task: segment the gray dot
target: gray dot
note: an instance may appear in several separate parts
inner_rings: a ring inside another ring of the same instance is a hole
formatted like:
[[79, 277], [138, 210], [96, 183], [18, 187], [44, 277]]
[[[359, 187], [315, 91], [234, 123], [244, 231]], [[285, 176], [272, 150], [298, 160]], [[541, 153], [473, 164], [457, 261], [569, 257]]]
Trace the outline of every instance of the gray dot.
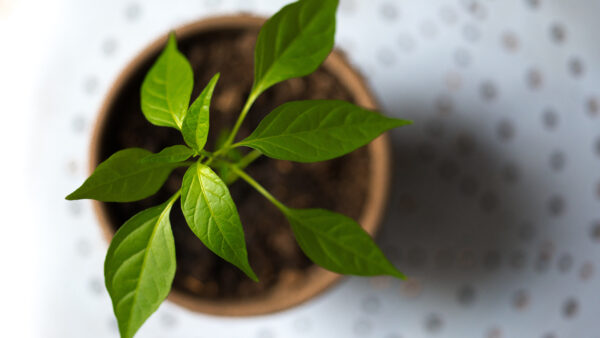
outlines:
[[501, 256], [499, 252], [495, 251], [490, 251], [486, 252], [483, 258], [483, 265], [486, 269], [491, 270], [495, 270], [499, 268], [501, 263]]
[[579, 271], [579, 275], [582, 280], [586, 281], [592, 278], [595, 269], [593, 263], [589, 262], [585, 262], [581, 267]]
[[600, 221], [595, 221], [592, 225], [591, 231], [590, 232], [590, 236], [594, 242], [600, 243]]
[[85, 129], [86, 124], [86, 120], [84, 116], [81, 115], [75, 116], [72, 121], [72, 127], [74, 132], [79, 133], [83, 132]]
[[579, 305], [576, 299], [572, 298], [568, 298], [563, 304], [562, 309], [563, 316], [567, 318], [571, 318], [575, 316], [577, 313], [579, 309]]
[[550, 198], [547, 205], [550, 215], [556, 217], [561, 216], [565, 211], [566, 207], [564, 199], [560, 196], [556, 195]]
[[373, 326], [371, 322], [365, 319], [358, 319], [354, 324], [354, 333], [359, 336], [363, 336], [371, 333], [372, 329], [372, 325]]
[[545, 110], [544, 110], [542, 114], [542, 122], [546, 130], [554, 130], [558, 124], [559, 120], [559, 118], [557, 114], [553, 109], [549, 108]]
[[570, 59], [568, 63], [568, 67], [569, 71], [572, 76], [577, 78], [582, 76], [584, 72], [584, 68], [585, 68], [583, 63], [579, 58], [575, 57], [574, 57]]
[[516, 35], [512, 32], [507, 32], [503, 33], [501, 38], [502, 44], [505, 49], [510, 52], [513, 52], [517, 50], [519, 46], [519, 41]]
[[470, 305], [475, 301], [476, 295], [475, 289], [470, 285], [465, 285], [461, 287], [460, 287], [457, 292], [457, 301], [462, 305], [466, 306]]
[[442, 330], [444, 324], [442, 318], [437, 314], [431, 314], [426, 317], [425, 322], [425, 330], [431, 333], [436, 333]]
[[502, 119], [498, 124], [496, 130], [497, 128], [497, 135], [501, 141], [507, 141], [512, 140], [515, 134], [515, 128], [513, 124], [510, 120], [506, 119]]
[[114, 54], [117, 49], [117, 43], [115, 39], [111, 38], [107, 38], [102, 44], [101, 48], [103, 53], [107, 56], [110, 56]]
[[476, 18], [476, 19], [483, 20], [487, 17], [487, 11], [486, 9], [480, 2], [476, 1], [470, 1], [472, 2], [468, 3], [467, 8], [469, 12], [472, 16]]
[[472, 60], [471, 53], [470, 55], [469, 51], [463, 48], [458, 48], [454, 53], [454, 59], [456, 64], [461, 67], [466, 67], [470, 65]]
[[397, 42], [400, 48], [403, 52], [410, 52], [414, 50], [416, 46], [416, 42], [410, 35], [406, 34], [401, 34], [398, 38]]
[[549, 163], [551, 168], [555, 171], [560, 171], [564, 168], [566, 161], [565, 155], [562, 151], [556, 150], [550, 155]]
[[259, 338], [274, 338], [275, 336], [273, 332], [269, 329], [264, 328], [259, 330], [256, 337]]
[[475, 42], [479, 40], [480, 38], [480, 32], [478, 28], [474, 25], [470, 24], [467, 24], [462, 27], [462, 32], [463, 36], [467, 41], [471, 42]]
[[540, 252], [542, 253], [539, 253], [537, 258], [535, 262], [535, 270], [539, 273], [543, 273], [547, 271], [550, 265], [551, 254], [544, 252]]
[[374, 296], [367, 296], [367, 297], [363, 299], [361, 303], [361, 307], [363, 311], [369, 314], [373, 314], [379, 311], [381, 304], [380, 300], [376, 297]]
[[393, 21], [397, 19], [400, 15], [399, 11], [395, 5], [393, 3], [389, 2], [384, 2], [380, 8], [380, 14], [382, 18], [386, 20]]
[[295, 320], [293, 324], [294, 329], [298, 332], [307, 332], [309, 331], [311, 327], [311, 323], [309, 319], [307, 318], [299, 318]]
[[513, 184], [517, 182], [519, 178], [519, 171], [518, 167], [514, 164], [512, 163], [508, 163], [502, 168], [501, 175], [503, 179], [506, 183]]
[[567, 253], [564, 253], [559, 257], [558, 262], [558, 266], [559, 270], [561, 273], [565, 273], [569, 272], [573, 264], [573, 259], [571, 255]]
[[496, 327], [491, 327], [487, 332], [485, 336], [485, 338], [502, 338], [502, 332], [500, 328]]
[[160, 318], [160, 320], [163, 326], [166, 327], [171, 328], [176, 326], [177, 324], [177, 319], [174, 314], [168, 313], [163, 313]]
[[480, 89], [480, 93], [483, 99], [487, 101], [491, 101], [497, 98], [498, 94], [498, 90], [496, 86], [493, 82], [489, 81], [485, 81], [481, 84]]
[[521, 270], [525, 265], [526, 261], [526, 257], [523, 251], [516, 251], [511, 254], [509, 259], [510, 265], [510, 266], [516, 270]]
[[550, 28], [550, 36], [552, 40], [556, 43], [562, 43], [566, 40], [566, 36], [567, 34], [565, 29], [563, 25], [559, 23], [553, 23]]
[[[344, 0], [346, 1], [341, 1], [339, 7], [341, 12], [348, 13], [346, 14], [351, 14], [355, 12], [357, 7], [356, 0]], [[218, 0], [214, 0], [219, 2], [221, 2]]]
[[472, 196], [476, 194], [479, 188], [479, 184], [477, 180], [474, 178], [470, 176], [466, 176], [461, 179], [459, 188], [462, 193], [467, 196]]
[[455, 10], [451, 7], [447, 5], [445, 5], [440, 9], [439, 13], [441, 20], [445, 23], [449, 25], [454, 25], [457, 21], [457, 14]]
[[457, 177], [459, 173], [459, 169], [457, 164], [451, 159], [444, 159], [440, 164], [438, 167], [438, 172], [441, 178], [447, 181], [452, 180]]
[[526, 75], [526, 80], [527, 84], [532, 90], [536, 90], [541, 88], [543, 84], [543, 76], [541, 72], [537, 69], [529, 69]]
[[391, 333], [385, 336], [383, 337], [386, 338], [402, 338], [402, 336], [396, 333]]
[[599, 136], [596, 140], [595, 145], [595, 149], [596, 155], [600, 157], [600, 138]]
[[73, 216], [77, 216], [81, 215], [82, 211], [82, 205], [80, 201], [71, 201], [68, 203], [68, 207], [70, 212]]
[[438, 113], [443, 114], [448, 114], [452, 112], [453, 108], [453, 104], [452, 100], [449, 96], [445, 95], [439, 95], [435, 100], [435, 107]]
[[499, 202], [498, 198], [495, 193], [494, 193], [490, 191], [484, 191], [480, 199], [480, 205], [481, 209], [485, 212], [492, 212], [497, 209]]
[[126, 18], [130, 21], [134, 21], [137, 20], [140, 16], [141, 12], [141, 8], [139, 4], [135, 3], [132, 3], [127, 6], [125, 10], [125, 14]]
[[541, 0], [525, 0], [525, 2], [529, 7], [533, 9], [537, 9], [540, 5]]
[[104, 284], [101, 278], [92, 278], [89, 283], [90, 290], [93, 294], [98, 295], [103, 293], [104, 289]]
[[515, 309], [519, 310], [523, 310], [529, 306], [530, 302], [530, 297], [527, 291], [523, 290], [518, 290], [518, 291], [514, 293], [512, 300], [512, 304]]
[[600, 109], [600, 105], [595, 97], [591, 97], [593, 98], [589, 98], [586, 102], [586, 110], [589, 116], [593, 117], [597, 116]]
[[92, 76], [90, 76], [84, 80], [83, 87], [85, 92], [89, 94], [91, 94], [95, 93], [98, 87], [98, 79]]
[[547, 332], [549, 333], [545, 333], [542, 337], [543, 338], [557, 338], [557, 335], [551, 332]]
[[377, 56], [378, 60], [382, 65], [386, 66], [390, 66], [394, 64], [395, 62], [395, 56], [392, 50], [387, 48], [382, 48], [377, 52]]

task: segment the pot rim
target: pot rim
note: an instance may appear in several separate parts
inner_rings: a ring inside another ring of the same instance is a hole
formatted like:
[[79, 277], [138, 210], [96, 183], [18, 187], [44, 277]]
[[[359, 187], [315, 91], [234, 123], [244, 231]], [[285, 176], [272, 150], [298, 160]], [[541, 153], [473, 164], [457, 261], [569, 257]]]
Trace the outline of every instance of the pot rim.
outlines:
[[[191, 311], [220, 316], [252, 316], [272, 313], [291, 308], [316, 297], [338, 282], [342, 276], [316, 266], [307, 270], [306, 276], [293, 284], [293, 288], [284, 288], [276, 286], [266, 293], [258, 297], [240, 300], [206, 300], [195, 298], [173, 288], [166, 299]], [[388, 134], [383, 134], [367, 145], [370, 158], [369, 169], [369, 188], [359, 223], [371, 236], [375, 234], [384, 215], [388, 195], [391, 169], [391, 149]], [[104, 99], [95, 122], [90, 147], [89, 172], [91, 174], [100, 161], [100, 138], [106, 124], [107, 117], [117, 95], [123, 88], [125, 82], [147, 61], [162, 49], [168, 38], [168, 34], [164, 34], [139, 53], [119, 74]], [[323, 64], [353, 96], [357, 104], [369, 109], [376, 109], [378, 106], [373, 95], [367, 87], [361, 75], [351, 67], [342, 52], [334, 50]], [[265, 18], [244, 14], [239, 15], [219, 16], [202, 19], [174, 29], [177, 39], [183, 39], [202, 32], [224, 29], [260, 28], [264, 22]], [[110, 242], [114, 234], [107, 215], [104, 203], [93, 200], [93, 208], [98, 218], [104, 237]]]

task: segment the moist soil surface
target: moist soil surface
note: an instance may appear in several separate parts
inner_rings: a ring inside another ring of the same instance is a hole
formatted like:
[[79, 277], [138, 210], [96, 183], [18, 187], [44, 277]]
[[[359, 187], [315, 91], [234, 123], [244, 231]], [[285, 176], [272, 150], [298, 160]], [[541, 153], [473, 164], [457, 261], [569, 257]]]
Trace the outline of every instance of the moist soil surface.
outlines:
[[[171, 219], [176, 246], [177, 268], [173, 286], [179, 292], [203, 299], [243, 299], [259, 297], [276, 284], [291, 280], [297, 281], [313, 264], [301, 251], [286, 220], [278, 210], [243, 181], [238, 180], [230, 186], [232, 196], [237, 206], [244, 229], [250, 263], [260, 280], [259, 284], [253, 282], [235, 267], [210, 252], [187, 226], [178, 203], [172, 208]], [[308, 164], [301, 164], [260, 157], [246, 171], [288, 206], [299, 208], [316, 207], [334, 210], [358, 220], [365, 203], [369, 173], [369, 154], [365, 146], [348, 155], [331, 161]], [[179, 48], [189, 59], [194, 71], [195, 86], [192, 99], [196, 97], [214, 74], [220, 71], [221, 77], [214, 94], [211, 108], [209, 140], [206, 149], [213, 151], [217, 136], [232, 127], [251, 88], [253, 77], [253, 51], [258, 31], [235, 29], [204, 33], [179, 41]], [[128, 80], [109, 111], [105, 130], [101, 133], [100, 152], [102, 161], [118, 150], [130, 147], [141, 147], [156, 153], [166, 146], [185, 143], [176, 129], [153, 126], [146, 121], [140, 109], [140, 89], [143, 78], [155, 57]], [[321, 68], [306, 78], [289, 80], [273, 87], [260, 97], [248, 115], [238, 135], [238, 139], [247, 136], [267, 113], [284, 102], [302, 99], [337, 99], [353, 101], [349, 92], [327, 69]], [[175, 171], [158, 194], [144, 200], [132, 203], [106, 203], [109, 219], [115, 230], [137, 212], [164, 202], [179, 189], [185, 168]]]

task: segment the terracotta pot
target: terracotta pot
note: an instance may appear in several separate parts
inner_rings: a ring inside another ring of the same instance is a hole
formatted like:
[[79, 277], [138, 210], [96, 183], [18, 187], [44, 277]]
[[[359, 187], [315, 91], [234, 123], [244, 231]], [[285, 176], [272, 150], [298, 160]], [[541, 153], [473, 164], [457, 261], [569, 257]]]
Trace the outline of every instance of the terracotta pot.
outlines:
[[[315, 266], [307, 270], [307, 276], [296, 284], [283, 287], [276, 285], [260, 299], [234, 301], [202, 300], [189, 297], [173, 289], [167, 299], [190, 310], [214, 315], [235, 316], [249, 316], [276, 312], [298, 305], [318, 295], [339, 281], [339, 275]], [[367, 232], [374, 235], [383, 216], [388, 193], [390, 174], [390, 144], [387, 136], [383, 135], [371, 142], [368, 148], [370, 158], [369, 171], [369, 189], [360, 219], [360, 223]], [[124, 83], [138, 71], [141, 65], [146, 63], [163, 48], [167, 40], [167, 34], [154, 42], [136, 57], [124, 70], [113, 85], [104, 101], [95, 124], [90, 151], [90, 174], [100, 162], [100, 139], [106, 123], [108, 113]], [[356, 71], [350, 67], [339, 51], [334, 51], [324, 63], [324, 67], [337, 77], [352, 95], [358, 105], [373, 109], [378, 108], [374, 98], [367, 88], [364, 81]], [[225, 29], [257, 29], [265, 22], [263, 18], [242, 15], [205, 19], [176, 29], [176, 35], [180, 41], [196, 34]], [[94, 201], [94, 208], [104, 234], [109, 241], [115, 233], [110, 223], [103, 203]]]

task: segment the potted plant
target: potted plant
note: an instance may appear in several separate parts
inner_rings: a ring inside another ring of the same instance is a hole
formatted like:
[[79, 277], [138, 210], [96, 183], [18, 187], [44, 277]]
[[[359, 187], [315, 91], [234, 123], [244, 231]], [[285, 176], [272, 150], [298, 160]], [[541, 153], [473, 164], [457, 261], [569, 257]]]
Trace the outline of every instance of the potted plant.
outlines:
[[[124, 222], [112, 238], [105, 261], [105, 283], [112, 300], [122, 337], [131, 337], [169, 294], [176, 274], [176, 250], [177, 224], [182, 224], [192, 231], [178, 233], [182, 238], [200, 240], [204, 247], [255, 281], [262, 277], [250, 263], [242, 220], [238, 212], [247, 203], [235, 205], [233, 196], [249, 195], [235, 190], [243, 181], [262, 196], [289, 224], [301, 251], [315, 263], [335, 273], [307, 268], [309, 278], [300, 279], [300, 292], [288, 294], [289, 299], [263, 308], [254, 301], [233, 303], [228, 300], [220, 307], [209, 301], [210, 308], [183, 296], [183, 292], [174, 292], [170, 298], [190, 308], [220, 314], [253, 314], [279, 310], [297, 303], [321, 291], [337, 278], [336, 273], [367, 276], [383, 274], [403, 278], [402, 274], [388, 261], [366, 231], [352, 218], [326, 209], [295, 207], [303, 201], [288, 198], [298, 192], [303, 196], [306, 182], [275, 182], [274, 189], [288, 186], [292, 188], [288, 193], [270, 193], [253, 175], [272, 181], [274, 175], [269, 168], [278, 167], [284, 172], [300, 163], [314, 163], [334, 159], [358, 149], [378, 166], [367, 166], [368, 178], [354, 176], [353, 181], [376, 182], [379, 193], [366, 188], [363, 192], [369, 198], [362, 214], [355, 215], [371, 225], [368, 230], [372, 232], [382, 210], [387, 174], [386, 141], [379, 137], [367, 150], [360, 148], [388, 130], [411, 122], [389, 118], [355, 104], [341, 100], [294, 100], [278, 105], [264, 116], [253, 131], [244, 126], [245, 117], [257, 119], [250, 110], [270, 88], [281, 82], [313, 73], [326, 59], [333, 48], [337, 0], [300, 0], [284, 7], [262, 25], [256, 41], [253, 82], [242, 109], [232, 125], [223, 125], [228, 119], [214, 114], [212, 98], [219, 83], [219, 73], [213, 76], [190, 104], [194, 85], [194, 70], [177, 45], [175, 34], [170, 35], [163, 51], [153, 64], [155, 46], [121, 77], [109, 95], [94, 136], [92, 162], [95, 167], [105, 151], [137, 140], [136, 123], [115, 115], [105, 116], [118, 106], [125, 110], [131, 106], [121, 101], [138, 98], [126, 89], [133, 83], [142, 82], [140, 94], [142, 116], [158, 128], [152, 130], [170, 140], [182, 139], [182, 144], [173, 144], [153, 152], [136, 146], [117, 151], [97, 166], [91, 176], [66, 199], [94, 199], [103, 224], [108, 224], [125, 214], [131, 204], [116, 204], [112, 202], [135, 202], [133, 209], [147, 207]], [[344, 77], [339, 71], [348, 69], [339, 56], [334, 54], [321, 80], [330, 80], [336, 71], [337, 81], [357, 82], [358, 77], [351, 71]], [[359, 81], [359, 90], [349, 94], [349, 98], [373, 106], [372, 99]], [[325, 182], [333, 178], [320, 167], [303, 166]], [[106, 140], [107, 131], [119, 129], [126, 131], [116, 136], [126, 140], [115, 146], [114, 140]], [[272, 216], [268, 208], [252, 204], [258, 197], [252, 196], [251, 213]], [[248, 27], [257, 26], [257, 19], [237, 19], [228, 23]], [[183, 220], [171, 223], [170, 217], [180, 207]], [[202, 25], [205, 32], [219, 26], [216, 21], [207, 21]], [[281, 299], [281, 290], [276, 289], [266, 298]], [[151, 198], [165, 192], [172, 192], [157, 203]], [[351, 168], [359, 163], [345, 161], [341, 168]], [[199, 27], [188, 27], [180, 31], [183, 36]], [[274, 196], [285, 195], [290, 205]], [[312, 282], [317, 287], [305, 288], [306, 282]], [[204, 291], [208, 285], [195, 285]], [[253, 163], [261, 171], [252, 171]], [[277, 91], [287, 93], [286, 88], [282, 87]]]

